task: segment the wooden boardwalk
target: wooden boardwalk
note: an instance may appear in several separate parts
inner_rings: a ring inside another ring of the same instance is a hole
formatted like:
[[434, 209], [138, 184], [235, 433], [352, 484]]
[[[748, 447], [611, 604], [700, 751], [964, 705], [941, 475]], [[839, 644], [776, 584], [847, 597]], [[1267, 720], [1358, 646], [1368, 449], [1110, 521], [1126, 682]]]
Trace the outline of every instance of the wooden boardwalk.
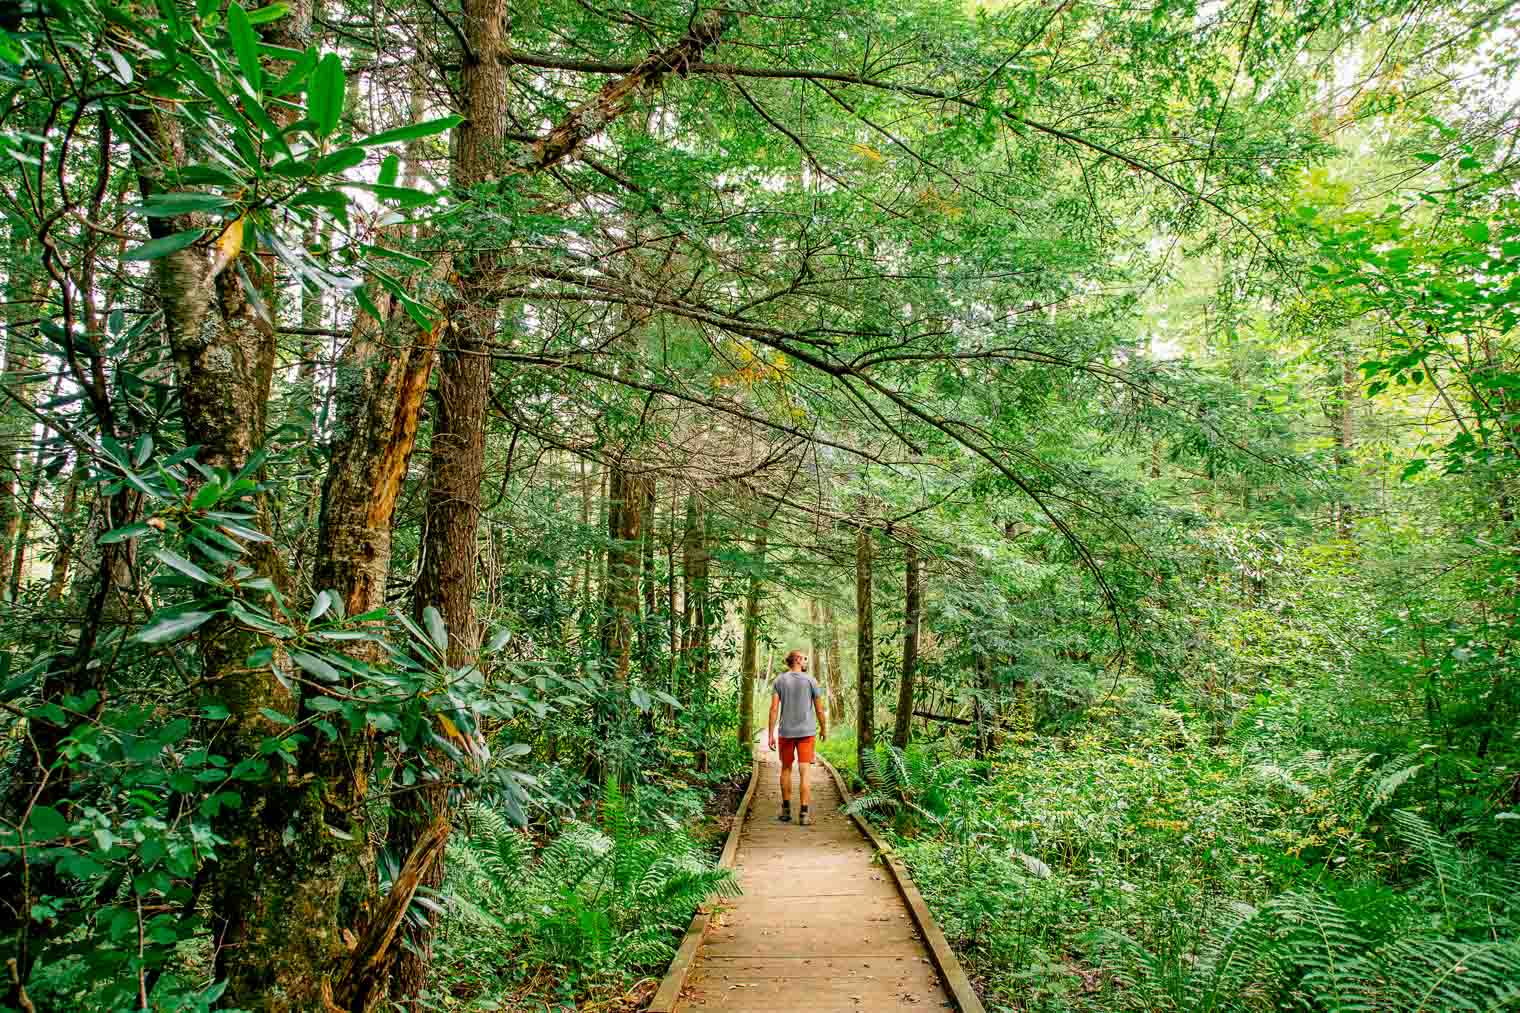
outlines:
[[709, 928], [675, 1008], [678, 1013], [782, 1013], [793, 1009], [819, 1013], [952, 1010], [956, 1008], [940, 981], [929, 952], [889, 871], [874, 860], [874, 849], [849, 817], [840, 812], [841, 795], [821, 763], [810, 770], [816, 823], [806, 827], [775, 820], [780, 807], [779, 764], [776, 754], [761, 751], [758, 786], [739, 840], [736, 871], [745, 893], [723, 904]]

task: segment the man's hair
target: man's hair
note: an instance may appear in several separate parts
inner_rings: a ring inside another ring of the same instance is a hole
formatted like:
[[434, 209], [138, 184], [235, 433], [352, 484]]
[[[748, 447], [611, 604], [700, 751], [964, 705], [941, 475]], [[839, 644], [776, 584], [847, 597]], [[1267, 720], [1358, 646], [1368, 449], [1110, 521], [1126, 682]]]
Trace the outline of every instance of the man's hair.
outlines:
[[795, 661], [800, 661], [805, 660], [806, 654], [799, 650], [793, 650], [787, 654], [785, 661], [789, 667]]

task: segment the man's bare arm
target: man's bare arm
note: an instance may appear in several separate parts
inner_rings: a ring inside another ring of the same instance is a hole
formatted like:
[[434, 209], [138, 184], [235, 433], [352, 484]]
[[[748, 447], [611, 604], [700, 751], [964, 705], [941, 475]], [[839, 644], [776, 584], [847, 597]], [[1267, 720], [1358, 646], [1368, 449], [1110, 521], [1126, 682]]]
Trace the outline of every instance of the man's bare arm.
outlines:
[[776, 733], [780, 707], [780, 696], [773, 694], [769, 713], [767, 745], [770, 750], [776, 749]]
[[815, 712], [818, 720], [819, 734], [819, 739], [824, 741], [827, 737], [828, 727], [827, 715], [822, 696], [814, 698]]

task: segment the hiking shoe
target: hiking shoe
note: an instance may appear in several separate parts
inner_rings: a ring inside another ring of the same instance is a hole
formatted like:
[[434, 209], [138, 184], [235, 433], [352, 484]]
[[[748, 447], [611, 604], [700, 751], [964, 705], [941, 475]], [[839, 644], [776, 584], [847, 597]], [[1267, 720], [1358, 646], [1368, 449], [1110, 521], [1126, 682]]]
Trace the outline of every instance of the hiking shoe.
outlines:
[[792, 817], [789, 805], [783, 804], [779, 816], [777, 817], [780, 822], [791, 822]]
[[801, 807], [799, 811], [799, 825], [812, 825], [813, 819], [808, 807]]

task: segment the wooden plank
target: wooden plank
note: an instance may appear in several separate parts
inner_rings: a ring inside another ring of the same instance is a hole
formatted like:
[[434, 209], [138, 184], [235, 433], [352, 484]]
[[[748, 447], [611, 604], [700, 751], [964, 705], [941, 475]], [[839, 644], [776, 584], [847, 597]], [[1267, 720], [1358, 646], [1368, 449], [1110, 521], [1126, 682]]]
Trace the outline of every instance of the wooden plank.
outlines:
[[880, 1013], [952, 1010], [959, 999], [946, 987], [930, 947], [891, 869], [878, 864], [859, 823], [839, 811], [846, 798], [834, 771], [811, 772], [815, 824], [781, 823], [774, 818], [780, 804], [779, 767], [773, 754], [758, 753], [758, 781], [738, 843], [737, 870], [745, 891], [741, 896], [707, 907], [710, 916], [671, 1013], [771, 1013], [787, 1009], [806, 1009], [811, 1013]]
[[[986, 1013], [979, 997], [906, 868], [887, 843], [866, 820], [852, 814], [853, 821], [876, 848], [910, 911], [946, 987], [962, 1013]], [[819, 760], [832, 778], [842, 798], [849, 802], [851, 795], [842, 778], [832, 764], [820, 756]]]
[[932, 981], [937, 980], [937, 973], [925, 950], [921, 956], [886, 957], [874, 956], [865, 960], [822, 956], [784, 957], [749, 955], [704, 958], [695, 974], [705, 977], [717, 975], [748, 978], [774, 977], [821, 978], [843, 979], [854, 978], [870, 979], [889, 978], [902, 973], [904, 967], [916, 967]]
[[[848, 995], [861, 993], [863, 987], [884, 990], [909, 990], [927, 992], [938, 988], [938, 976], [926, 958], [922, 963], [916, 958], [866, 970], [841, 964], [830, 967], [825, 973], [817, 973], [816, 963], [807, 966], [806, 986], [802, 989], [810, 998], [840, 993]], [[742, 990], [747, 994], [772, 995], [794, 989], [799, 978], [797, 961], [780, 959], [741, 961], [702, 961], [687, 981], [688, 993], [694, 995], [704, 992], [708, 994]]]
[[784, 958], [775, 957], [713, 958], [704, 947], [702, 960], [687, 982], [681, 1013], [765, 1011], [772, 1013], [796, 1010], [818, 1013], [839, 1010], [864, 1013], [906, 1009], [937, 1012], [950, 1004], [932, 964], [926, 956], [900, 957], [889, 960], [874, 959]]
[[[657, 991], [647, 1008], [648, 1013], [673, 1013], [686, 980], [692, 969], [703, 938], [713, 920], [707, 909], [708, 905], [703, 905], [695, 914]], [[719, 863], [721, 867], [733, 869], [737, 855], [740, 839], [759, 780], [760, 759], [757, 754], [753, 759], [749, 783], [736, 811], [721, 854]]]

